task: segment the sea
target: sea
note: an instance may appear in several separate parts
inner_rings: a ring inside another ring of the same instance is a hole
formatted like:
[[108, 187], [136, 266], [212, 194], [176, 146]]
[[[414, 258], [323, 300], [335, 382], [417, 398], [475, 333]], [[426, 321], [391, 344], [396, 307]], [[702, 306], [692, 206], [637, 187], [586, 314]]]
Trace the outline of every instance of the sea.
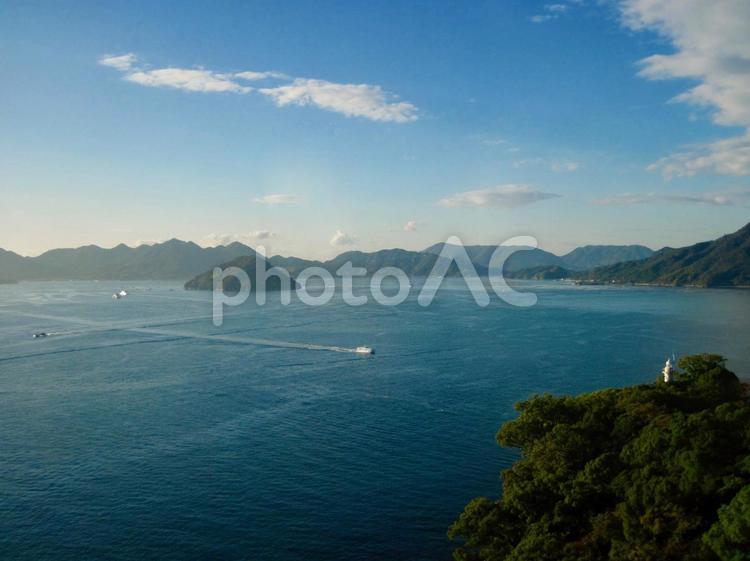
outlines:
[[[419, 306], [417, 283], [403, 304], [391, 307], [372, 302], [356, 307], [345, 304], [339, 290], [325, 306], [311, 307], [295, 299], [286, 306], [272, 293], [262, 307], [251, 296], [244, 305], [226, 308], [223, 326], [213, 325], [211, 293], [184, 291], [179, 282], [30, 282], [0, 286], [0, 560], [390, 560], [449, 560], [454, 546], [445, 533], [472, 497], [501, 497], [500, 473], [520, 457], [517, 450], [500, 448], [494, 439], [499, 426], [516, 416], [514, 404], [538, 393], [566, 395], [655, 381], [667, 357], [708, 351], [726, 356], [729, 368], [745, 379], [750, 376], [750, 291], [572, 285], [557, 281], [520, 281], [517, 289], [536, 293], [537, 305], [517, 308], [494, 296], [487, 307], [480, 307], [460, 279], [446, 279], [430, 307]], [[361, 344], [375, 348], [373, 357], [347, 352]], [[112, 293], [125, 289], [129, 296], [113, 300]], [[354, 287], [367, 295], [366, 284]]]

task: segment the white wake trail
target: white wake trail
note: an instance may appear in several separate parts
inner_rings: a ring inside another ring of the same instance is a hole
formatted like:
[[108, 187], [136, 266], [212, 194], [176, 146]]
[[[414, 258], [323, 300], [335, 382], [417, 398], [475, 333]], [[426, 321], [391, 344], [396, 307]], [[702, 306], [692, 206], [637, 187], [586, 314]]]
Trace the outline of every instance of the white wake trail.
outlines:
[[[233, 335], [211, 334], [200, 334], [177, 330], [137, 325], [132, 324], [136, 322], [113, 323], [109, 324], [83, 318], [69, 318], [50, 315], [0, 310], [0, 313], [10, 313], [27, 317], [72, 323], [85, 326], [91, 328], [86, 330], [50, 333], [47, 335], [84, 335], [88, 333], [104, 331], [125, 331], [153, 335], [187, 338], [210, 341], [221, 341], [230, 343], [282, 348], [288, 348], [345, 353], [356, 353], [356, 349], [344, 347], [246, 337]], [[190, 317], [179, 320], [169, 320], [158, 323], [173, 323], [177, 324], [205, 318], [201, 317]]]

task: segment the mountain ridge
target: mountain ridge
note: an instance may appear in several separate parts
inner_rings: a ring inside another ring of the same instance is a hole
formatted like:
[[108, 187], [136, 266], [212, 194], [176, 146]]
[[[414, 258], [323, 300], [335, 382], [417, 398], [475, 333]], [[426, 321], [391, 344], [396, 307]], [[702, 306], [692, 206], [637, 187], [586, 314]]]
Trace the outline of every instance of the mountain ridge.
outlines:
[[[544, 279], [549, 278], [575, 278], [582, 281], [639, 283], [706, 286], [750, 286], [749, 258], [750, 252], [750, 223], [736, 232], [717, 239], [680, 248], [664, 248], [655, 252], [644, 246], [585, 245], [561, 256], [536, 248], [509, 248], [504, 270], [508, 277]], [[220, 264], [230, 264], [238, 258], [255, 255], [254, 249], [238, 242], [222, 246], [204, 248], [193, 242], [173, 238], [163, 243], [131, 247], [121, 243], [110, 249], [91, 244], [77, 248], [63, 248], [50, 250], [36, 257], [27, 257], [0, 248], [0, 278], [6, 281], [39, 280], [177, 280], [192, 279]], [[333, 274], [345, 263], [351, 260], [353, 267], [364, 268], [367, 276], [384, 267], [398, 267], [410, 276], [427, 276], [437, 263], [438, 254], [445, 244], [435, 244], [420, 252], [396, 248], [379, 250], [374, 252], [348, 251], [326, 261], [311, 260], [292, 256], [272, 256], [268, 261], [270, 265], [285, 268], [293, 278], [305, 267], [320, 266]], [[466, 251], [480, 276], [487, 276], [490, 258], [497, 246], [465, 246]], [[451, 264], [446, 276], [458, 275], [456, 264]], [[580, 270], [585, 264], [603, 262], [607, 264]], [[630, 259], [612, 264], [607, 263], [618, 259]]]
[[750, 287], [750, 222], [741, 229], [711, 241], [707, 241], [680, 248], [663, 248], [645, 260], [621, 263], [597, 268], [577, 275], [579, 279], [588, 282], [623, 284], [627, 283], [678, 286], [715, 287]]
[[217, 264], [240, 256], [254, 254], [254, 249], [237, 242], [222, 246], [204, 248], [192, 242], [187, 242], [174, 238], [165, 242], [153, 245], [143, 244], [135, 247], [119, 244], [112, 248], [103, 248], [94, 244], [73, 248], [63, 248], [49, 250], [36, 257], [25, 257], [0, 249], [0, 276], [12, 280], [176, 280], [192, 277]]

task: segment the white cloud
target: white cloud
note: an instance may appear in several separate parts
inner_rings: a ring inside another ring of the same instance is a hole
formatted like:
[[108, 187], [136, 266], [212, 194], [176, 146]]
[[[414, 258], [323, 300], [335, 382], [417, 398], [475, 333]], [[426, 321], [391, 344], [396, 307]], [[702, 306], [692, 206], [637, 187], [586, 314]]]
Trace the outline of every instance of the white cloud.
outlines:
[[406, 232], [413, 232], [417, 231], [417, 227], [418, 227], [417, 221], [413, 220], [410, 220], [406, 222], [407, 223], [403, 226], [403, 230]]
[[530, 21], [534, 23], [543, 23], [552, 19], [556, 19], [556, 16], [551, 14], [545, 14], [541, 15], [535, 15], [530, 17]]
[[247, 245], [260, 241], [274, 239], [278, 234], [267, 230], [257, 230], [242, 234], [218, 234], [212, 233], [205, 236], [200, 240], [199, 245], [206, 247], [226, 246], [232, 243], [237, 242]]
[[509, 141], [501, 137], [493, 136], [477, 135], [473, 135], [471, 138], [487, 146], [496, 146], [505, 144]]
[[164, 239], [150, 240], [136, 239], [138, 240], [133, 241], [126, 245], [130, 247], [139, 247], [143, 245], [151, 246], [163, 243], [168, 240]]
[[402, 123], [417, 120], [416, 106], [406, 102], [390, 101], [391, 97], [378, 86], [366, 84], [343, 84], [313, 79], [297, 78], [291, 84], [270, 88], [258, 89], [259, 92], [272, 98], [278, 106], [295, 105], [303, 106], [312, 105], [331, 111], [341, 113], [349, 117], [356, 116], [378, 121], [388, 121]]
[[518, 168], [529, 166], [540, 166], [549, 168], [552, 171], [558, 173], [568, 173], [576, 171], [581, 166], [578, 162], [567, 160], [548, 160], [538, 157], [526, 158], [513, 161], [513, 167]]
[[249, 71], [242, 71], [244, 72], [233, 73], [235, 77], [251, 81], [256, 81], [263, 80], [271, 78], [278, 79], [288, 79], [288, 76], [280, 72], [272, 71], [261, 72]]
[[156, 87], [168, 87], [195, 92], [222, 92], [249, 93], [253, 88], [241, 85], [231, 79], [231, 75], [220, 74], [205, 70], [174, 68], [163, 68], [152, 70], [131, 72], [125, 76], [125, 80], [145, 86]]
[[742, 176], [750, 173], [750, 134], [742, 136], [734, 137], [686, 149], [660, 159], [647, 167], [648, 171], [660, 171], [665, 178], [670, 179], [676, 176], [693, 176], [703, 172], [711, 172], [724, 175]]
[[553, 198], [559, 197], [559, 195], [540, 191], [523, 184], [507, 184], [483, 189], [461, 192], [440, 200], [436, 204], [442, 207], [452, 208], [457, 207], [487, 207], [514, 208]]
[[[417, 120], [417, 108], [411, 103], [400, 101], [377, 85], [336, 83], [318, 79], [292, 78], [280, 72], [272, 71], [245, 71], [230, 73], [217, 72], [201, 68], [193, 69], [171, 67], [152, 69], [142, 66], [136, 68], [137, 56], [131, 53], [123, 55], [105, 55], [99, 59], [99, 64], [117, 69], [124, 74], [123, 80], [149, 87], [165, 87], [195, 92], [227, 92], [246, 94], [256, 91], [271, 98], [278, 107], [290, 105], [311, 106], [343, 114], [348, 117], [361, 117], [376, 121], [405, 123]], [[286, 84], [256, 89], [244, 84], [268, 79], [285, 80]]]
[[100, 65], [111, 67], [124, 72], [130, 70], [137, 59], [136, 55], [132, 53], [117, 56], [107, 55], [100, 57], [98, 61]]
[[266, 230], [255, 230], [257, 231], [252, 231], [248, 234], [252, 239], [259, 240], [265, 240], [270, 239], [276, 237], [276, 233]]
[[738, 190], [721, 193], [686, 194], [676, 193], [647, 193], [637, 194], [627, 193], [594, 200], [592, 203], [599, 206], [623, 206], [640, 204], [669, 203], [678, 203], [701, 204], [716, 206], [727, 206], [744, 205], [750, 198], [750, 190]]
[[329, 242], [331, 246], [343, 246], [352, 245], [356, 238], [346, 233], [341, 230], [337, 230]]
[[580, 165], [578, 162], [570, 161], [554, 161], [549, 165], [552, 171], [560, 173], [570, 172], [574, 172], [578, 169]]
[[[544, 4], [544, 13], [531, 16], [530, 19], [533, 23], [543, 23], [557, 18], [569, 10], [570, 6], [569, 4], [558, 3]], [[579, 4], [581, 3], [573, 0], [572, 4]]]
[[262, 197], [254, 198], [253, 202], [261, 204], [272, 205], [292, 205], [297, 204], [302, 201], [299, 196], [291, 194], [269, 194]]
[[640, 76], [654, 80], [685, 78], [696, 80], [698, 84], [675, 97], [672, 101], [710, 109], [713, 122], [720, 125], [745, 127], [746, 131], [744, 135], [712, 143], [674, 154], [656, 162], [650, 169], [659, 170], [667, 177], [708, 172], [732, 175], [750, 175], [750, 158], [748, 152], [750, 145], [750, 35], [750, 3], [745, 0], [726, 0], [711, 2], [700, 0], [622, 0], [621, 8], [625, 25], [634, 30], [653, 30], [670, 40], [676, 51], [671, 54], [654, 54], [640, 61]]

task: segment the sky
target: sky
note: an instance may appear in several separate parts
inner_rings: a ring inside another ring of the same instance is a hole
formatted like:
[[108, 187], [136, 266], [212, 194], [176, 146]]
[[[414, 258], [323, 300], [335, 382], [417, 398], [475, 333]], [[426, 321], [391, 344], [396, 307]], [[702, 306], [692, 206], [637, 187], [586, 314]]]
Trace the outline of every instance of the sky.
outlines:
[[655, 248], [686, 245], [734, 231], [750, 220], [750, 2], [743, 0], [585, 0], [465, 2], [420, 1], [220, 2], [53, 2], [0, 0], [0, 247], [30, 256], [58, 247], [152, 243], [177, 237], [207, 246], [238, 240], [274, 253], [324, 259], [350, 249], [423, 248], [456, 234], [466, 244], [496, 244], [518, 235], [534, 235], [542, 248], [561, 253], [583, 244], [642, 244]]

